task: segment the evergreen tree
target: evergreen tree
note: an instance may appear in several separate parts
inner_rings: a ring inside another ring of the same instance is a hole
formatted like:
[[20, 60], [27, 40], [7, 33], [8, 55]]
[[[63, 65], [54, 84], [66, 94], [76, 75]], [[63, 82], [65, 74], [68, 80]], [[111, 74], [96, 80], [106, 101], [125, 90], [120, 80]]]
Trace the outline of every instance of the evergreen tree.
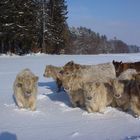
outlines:
[[13, 25], [13, 21], [11, 16], [11, 12], [13, 9], [13, 5], [11, 5], [9, 4], [9, 0], [1, 0], [0, 3], [0, 40], [1, 52], [3, 53], [7, 53], [5, 52], [9, 51], [10, 47], [9, 46], [10, 42], [9, 44], [9, 40], [11, 40], [12, 28], [11, 28]]
[[38, 36], [39, 30], [37, 25], [38, 7], [39, 9], [37, 2], [34, 0], [18, 0], [20, 1], [14, 0], [1, 0], [0, 3], [0, 27], [1, 37], [0, 35], [1, 45], [3, 41], [4, 43], [4, 47], [7, 47], [7, 45], [9, 50], [6, 51], [12, 51], [12, 50], [16, 52], [19, 50], [22, 50], [22, 53], [27, 53], [36, 45], [38, 40]]
[[40, 8], [39, 15], [40, 15], [38, 19], [39, 19], [40, 23], [40, 36], [39, 36], [41, 48], [42, 48], [42, 51], [46, 53], [46, 49], [45, 38], [45, 32], [47, 32], [47, 28], [48, 18], [48, 0], [41, 0], [40, 3]]
[[47, 21], [45, 25], [46, 28], [45, 33], [46, 50], [47, 53], [60, 53], [62, 49], [64, 49], [67, 45], [67, 39], [68, 35], [67, 30], [68, 32], [68, 27], [66, 22], [67, 16], [66, 18], [67, 12], [67, 8], [65, 0], [50, 0], [47, 5], [48, 10], [47, 11]]

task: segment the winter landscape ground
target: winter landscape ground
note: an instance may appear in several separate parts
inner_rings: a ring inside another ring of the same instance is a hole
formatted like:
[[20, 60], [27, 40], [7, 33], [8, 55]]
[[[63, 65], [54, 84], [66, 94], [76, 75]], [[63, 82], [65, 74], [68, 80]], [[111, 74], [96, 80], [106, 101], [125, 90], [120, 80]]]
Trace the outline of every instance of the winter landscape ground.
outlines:
[[[114, 54], [86, 55], [45, 55], [17, 56], [0, 56], [0, 140], [140, 140], [140, 119], [134, 117], [130, 114], [126, 113], [110, 107], [107, 108], [105, 114], [93, 113], [89, 114], [85, 111], [81, 109], [77, 108], [72, 108], [67, 95], [64, 91], [57, 93], [56, 82], [52, 78], [47, 79], [43, 77], [44, 70], [46, 65], [50, 64], [58, 66], [62, 66], [69, 61], [73, 60], [78, 63], [83, 64], [97, 64], [106, 62], [110, 62], [114, 59], [120, 61], [140, 61], [140, 54], [138, 53], [136, 54]], [[13, 83], [18, 72], [25, 68], [30, 68], [35, 74], [39, 76], [38, 88], [37, 109], [35, 112], [30, 111], [26, 110], [19, 110], [15, 104], [12, 97], [13, 91], [12, 89]]]

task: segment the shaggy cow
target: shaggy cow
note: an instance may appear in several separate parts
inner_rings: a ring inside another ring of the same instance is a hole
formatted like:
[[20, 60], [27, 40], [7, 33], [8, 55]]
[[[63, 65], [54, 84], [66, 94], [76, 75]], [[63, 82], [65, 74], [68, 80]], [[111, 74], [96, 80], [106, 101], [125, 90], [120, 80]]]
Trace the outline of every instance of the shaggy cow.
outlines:
[[131, 109], [135, 114], [136, 116], [140, 116], [140, 73], [138, 73], [134, 75], [135, 80], [131, 82], [130, 88], [130, 92], [131, 102], [130, 101], [131, 105]]
[[116, 78], [119, 80], [133, 80], [134, 79], [134, 75], [138, 73], [137, 72], [135, 69], [128, 69], [124, 71]]
[[59, 79], [57, 75], [58, 75], [58, 74], [62, 69], [62, 67], [53, 66], [51, 65], [47, 65], [45, 69], [45, 71], [43, 75], [45, 77], [51, 77], [55, 80], [56, 80], [57, 85], [58, 89], [58, 92], [61, 90], [62, 84], [61, 80]]
[[93, 112], [97, 112], [104, 113], [106, 106], [113, 104], [112, 88], [110, 84], [109, 86], [109, 83], [97, 82], [89, 82], [84, 84], [84, 88], [85, 104], [86, 108], [89, 113]]
[[33, 74], [29, 69], [25, 69], [23, 70], [17, 75], [13, 86], [14, 94], [14, 98], [19, 108], [28, 108], [33, 111], [36, 110], [36, 103], [37, 89], [37, 85], [38, 77]]
[[127, 111], [129, 109], [130, 105], [130, 93], [129, 95], [130, 91], [129, 93], [130, 81], [128, 80], [122, 80], [114, 79], [112, 83], [113, 87], [113, 90], [114, 98], [116, 101], [117, 106], [121, 108], [122, 110]]
[[122, 108], [125, 111], [129, 109], [131, 109], [133, 112], [135, 114], [139, 116], [140, 116], [140, 75], [139, 73], [132, 75], [134, 76], [132, 80], [119, 80], [117, 79], [113, 80], [113, 84], [114, 96], [118, 107]]
[[128, 94], [129, 92], [129, 87], [132, 80], [134, 80], [134, 75], [137, 74], [136, 70], [134, 69], [128, 69], [126, 70], [120, 74], [118, 78], [114, 79], [112, 85], [113, 83], [114, 94], [115, 100], [116, 98], [117, 105], [123, 109], [123, 110], [127, 110], [129, 108], [129, 104], [130, 100], [129, 102], [130, 95]]
[[73, 61], [72, 64], [68, 65], [68, 64], [64, 66], [62, 71], [60, 72], [58, 76], [58, 77], [63, 80], [62, 81], [62, 83], [64, 78], [68, 76], [69, 77], [70, 75], [77, 74], [81, 76], [82, 78], [82, 80], [88, 80], [88, 82], [90, 78], [90, 81], [108, 81], [108, 79], [112, 78], [116, 78], [116, 74], [114, 66], [112, 63], [107, 63], [95, 65], [85, 65], [75, 64]]
[[79, 107], [84, 108], [85, 106], [85, 100], [84, 96], [83, 89], [80, 88], [76, 90], [69, 90], [68, 93], [69, 97], [73, 107]]
[[68, 76], [63, 76], [62, 83], [64, 88], [67, 92], [68, 94], [73, 107], [82, 107], [86, 106], [84, 104], [84, 97], [82, 87], [81, 83], [82, 85], [81, 77], [82, 79], [81, 75], [79, 75], [75, 73], [76, 74], [66, 75]]
[[[67, 90], [70, 97], [72, 103], [74, 103], [75, 101], [73, 99], [71, 95], [75, 94], [75, 96], [74, 97], [76, 98], [76, 103], [74, 105], [74, 106], [78, 104], [82, 105], [83, 107], [84, 103], [81, 102], [81, 100], [84, 101], [83, 96], [82, 87], [83, 89], [82, 85], [87, 82], [93, 81], [108, 82], [108, 79], [117, 77], [116, 76], [115, 73], [115, 69], [112, 63], [107, 63], [103, 64], [95, 65], [85, 66], [87, 65], [82, 66], [78, 64], [79, 65], [78, 68], [76, 63], [76, 67], [74, 66], [75, 64], [69, 65], [69, 70], [67, 65], [67, 69], [66, 70], [64, 65], [64, 70], [61, 71], [58, 75], [59, 78], [62, 82], [63, 87]], [[80, 98], [78, 102], [78, 97], [76, 97], [77, 96], [81, 97]], [[80, 90], [80, 94], [79, 92]]]

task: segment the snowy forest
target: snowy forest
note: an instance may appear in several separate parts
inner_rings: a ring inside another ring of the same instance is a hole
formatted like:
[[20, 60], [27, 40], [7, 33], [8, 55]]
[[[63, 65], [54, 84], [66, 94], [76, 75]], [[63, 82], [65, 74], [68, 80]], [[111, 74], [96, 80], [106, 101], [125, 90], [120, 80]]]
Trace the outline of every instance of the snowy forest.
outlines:
[[107, 39], [106, 35], [102, 35], [84, 27], [74, 28], [76, 27], [69, 27], [67, 20], [67, 15], [68, 11], [67, 8], [68, 6], [65, 0], [17, 0], [0, 0], [0, 54], [3, 53], [8, 54], [6, 53], [22, 55], [30, 53], [35, 53], [40, 52], [48, 54], [87, 54], [110, 53], [130, 53], [139, 52], [140, 50], [138, 46], [133, 46], [128, 45], [122, 41], [115, 38], [111, 40]]

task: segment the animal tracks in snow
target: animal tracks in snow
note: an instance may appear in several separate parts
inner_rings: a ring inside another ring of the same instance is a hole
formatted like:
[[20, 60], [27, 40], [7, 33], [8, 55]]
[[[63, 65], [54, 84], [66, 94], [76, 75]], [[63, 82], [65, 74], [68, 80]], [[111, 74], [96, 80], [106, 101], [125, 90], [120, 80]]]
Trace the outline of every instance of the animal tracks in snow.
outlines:
[[4, 105], [5, 107], [9, 107], [12, 108], [17, 106], [13, 103], [14, 104], [9, 104], [5, 103]]
[[71, 138], [72, 136], [73, 138], [79, 136], [80, 135], [79, 132], [74, 132], [71, 134]]
[[41, 94], [36, 97], [38, 98], [36, 99], [41, 100], [46, 98], [46, 95], [45, 94]]
[[16, 112], [22, 113], [31, 114], [32, 116], [35, 115], [39, 114], [43, 114], [44, 113], [39, 110], [33, 111], [26, 109], [22, 109], [24, 108], [20, 109], [13, 103], [14, 104], [9, 104], [5, 103], [4, 105], [7, 109], [14, 110]]
[[132, 136], [131, 137], [127, 137], [123, 140], [140, 140], [140, 136]]
[[68, 112], [73, 111], [77, 110], [76, 111], [81, 109], [79, 108], [75, 108], [67, 106], [65, 103], [58, 103], [56, 104], [60, 104], [59, 105], [61, 108], [63, 112]]

